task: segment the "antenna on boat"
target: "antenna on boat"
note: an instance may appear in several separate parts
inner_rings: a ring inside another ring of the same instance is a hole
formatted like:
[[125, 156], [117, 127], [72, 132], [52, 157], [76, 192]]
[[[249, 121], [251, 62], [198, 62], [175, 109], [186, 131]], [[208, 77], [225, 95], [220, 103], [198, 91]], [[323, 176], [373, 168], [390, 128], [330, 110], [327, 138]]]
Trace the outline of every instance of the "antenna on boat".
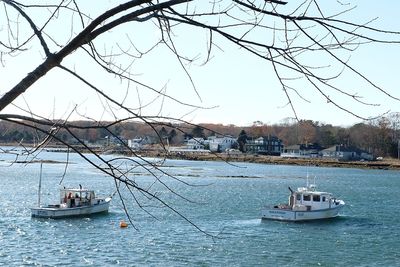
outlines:
[[41, 161], [40, 168], [40, 176], [39, 180], [38, 193], [38, 207], [40, 207], [41, 199], [41, 187], [42, 171], [42, 164], [43, 164]]
[[309, 186], [309, 176], [308, 167], [307, 169], [306, 182], [307, 189]]

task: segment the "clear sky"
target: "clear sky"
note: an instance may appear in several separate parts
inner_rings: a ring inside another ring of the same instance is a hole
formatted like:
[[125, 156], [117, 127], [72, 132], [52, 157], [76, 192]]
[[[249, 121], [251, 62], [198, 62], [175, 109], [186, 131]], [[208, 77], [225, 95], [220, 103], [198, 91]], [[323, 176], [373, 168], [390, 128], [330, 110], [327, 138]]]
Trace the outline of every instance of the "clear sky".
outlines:
[[[93, 82], [101, 89], [145, 115], [160, 115], [179, 118], [196, 123], [219, 123], [246, 126], [255, 121], [261, 121], [268, 124], [278, 123], [289, 117], [293, 117], [293, 113], [270, 64], [220, 39], [214, 38], [218, 45], [214, 47], [211, 61], [203, 66], [207, 49], [207, 34], [201, 31], [177, 28], [174, 32], [177, 48], [185, 54], [197, 59], [187, 67], [195, 85], [195, 90], [191, 85], [190, 80], [174, 56], [164, 47], [159, 47], [140, 59], [134, 60], [116, 56], [111, 60], [118, 60], [128, 66], [134, 78], [143, 81], [183, 102], [204, 108], [183, 106], [174, 101], [161, 97], [132, 83], [128, 84], [118, 79], [113, 79], [92, 64], [82, 51], [78, 51], [62, 63], [75, 70]], [[81, 116], [106, 120], [115, 116], [124, 116], [124, 112], [111, 108], [97, 94], [69, 75], [59, 69], [52, 71], [33, 86], [15, 102], [17, 106], [49, 118], [67, 118], [75, 106]], [[399, 97], [400, 44], [390, 44], [382, 45], [367, 44], [348, 54], [342, 56], [350, 64], [393, 95]], [[293, 95], [293, 103], [299, 118], [346, 126], [356, 123], [362, 120], [336, 108], [307, 84], [300, 80], [291, 82], [301, 94], [302, 98]], [[365, 117], [375, 116], [389, 111], [400, 112], [400, 103], [371, 88], [366, 82], [345, 71], [336, 84], [362, 97], [365, 102], [379, 104], [379, 106], [368, 106], [356, 104], [350, 99], [337, 96], [338, 100], [347, 108]], [[343, 1], [346, 7], [358, 5], [356, 9], [343, 17], [350, 17], [354, 22], [363, 23], [378, 17], [370, 26], [374, 26], [400, 32], [400, 23], [398, 19], [399, 1], [364, 1]], [[140, 24], [109, 32], [104, 38], [109, 45], [103, 46], [100, 39], [97, 43], [99, 52], [120, 53], [119, 47], [134, 54], [130, 41], [134, 43], [137, 49], [144, 51], [150, 47], [152, 42], [158, 38], [154, 27]], [[31, 52], [12, 57], [3, 56], [0, 68], [0, 89], [1, 95], [8, 90], [43, 60], [43, 53], [37, 43], [33, 43], [28, 46]], [[65, 40], [78, 31], [78, 27], [66, 27], [68, 20], [52, 23], [50, 29], [58, 40]], [[96, 1], [96, 7], [92, 7], [89, 12], [99, 12], [114, 1]], [[4, 21], [0, 19], [0, 40], [4, 43], [9, 36]], [[315, 65], [324, 66], [328, 64], [321, 58], [308, 55], [307, 62]], [[333, 1], [324, 7], [328, 15], [336, 12], [337, 2]], [[20, 112], [15, 106], [8, 108], [2, 112]], [[75, 113], [70, 119], [84, 119]], [[400, 41], [400, 35], [393, 37]], [[58, 48], [53, 45], [53, 52]], [[125, 40], [128, 35], [131, 41]]]

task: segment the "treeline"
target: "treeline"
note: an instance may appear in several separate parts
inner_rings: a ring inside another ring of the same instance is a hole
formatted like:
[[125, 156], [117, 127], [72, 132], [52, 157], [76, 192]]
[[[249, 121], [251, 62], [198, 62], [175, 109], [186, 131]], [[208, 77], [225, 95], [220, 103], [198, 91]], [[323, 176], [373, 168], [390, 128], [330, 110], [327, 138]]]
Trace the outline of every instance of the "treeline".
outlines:
[[[111, 139], [125, 142], [130, 139], [146, 137], [156, 143], [162, 143], [172, 145], [182, 145], [186, 139], [193, 137], [201, 137], [206, 138], [213, 135], [227, 135], [237, 138], [244, 135], [249, 139], [265, 136], [276, 136], [282, 140], [285, 146], [297, 144], [316, 143], [323, 147], [329, 147], [338, 144], [357, 147], [378, 156], [388, 156], [397, 157], [400, 137], [400, 113], [392, 113], [384, 117], [367, 121], [348, 127], [335, 126], [309, 120], [286, 120], [278, 124], [268, 125], [258, 121], [247, 127], [241, 127], [233, 125], [207, 124], [194, 125], [190, 124], [175, 124], [163, 123], [147, 124], [135, 122], [125, 122], [116, 124], [104, 122], [98, 123], [87, 121], [80, 121], [68, 122], [72, 125], [67, 129], [60, 128], [56, 132], [57, 140], [53, 139], [52, 142], [61, 143], [66, 141], [70, 144], [79, 143], [78, 139], [90, 143], [97, 143]], [[36, 129], [33, 123], [23, 122], [29, 126], [0, 120], [0, 142], [7, 143], [39, 144], [46, 137], [45, 133]], [[51, 131], [51, 125], [48, 129], [42, 128], [44, 132]]]
[[376, 156], [393, 157], [397, 158], [400, 145], [400, 113], [391, 113], [386, 116], [377, 119], [373, 119], [347, 127], [335, 126], [309, 120], [303, 120], [299, 121], [293, 120], [287, 120], [278, 124], [268, 125], [258, 121], [253, 123], [253, 125], [248, 127], [241, 127], [217, 125], [202, 125], [212, 130], [237, 137], [244, 132], [248, 139], [271, 135], [276, 136], [283, 141], [284, 145], [287, 146], [298, 144], [306, 144], [315, 143], [326, 148], [336, 145], [343, 145], [360, 148], [371, 153]]

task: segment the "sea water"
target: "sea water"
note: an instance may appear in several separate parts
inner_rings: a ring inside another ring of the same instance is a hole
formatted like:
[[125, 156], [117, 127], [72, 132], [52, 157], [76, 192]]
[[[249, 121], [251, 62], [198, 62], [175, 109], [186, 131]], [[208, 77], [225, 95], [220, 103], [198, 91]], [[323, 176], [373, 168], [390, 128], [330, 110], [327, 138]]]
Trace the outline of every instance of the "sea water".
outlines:
[[[120, 195], [115, 194], [108, 214], [91, 217], [53, 220], [31, 218], [29, 208], [37, 205], [40, 163], [24, 163], [33, 159], [0, 154], [0, 266], [24, 265], [57, 266], [63, 265], [78, 266], [271, 266], [400, 266], [400, 218], [399, 211], [400, 171], [286, 166], [243, 163], [205, 162], [170, 160], [158, 163], [160, 170], [152, 169], [159, 177], [160, 182], [142, 168], [134, 167], [135, 161], [119, 165], [135, 173], [129, 177], [139, 186], [152, 191], [153, 197], [133, 190], [134, 196], [121, 185]], [[342, 216], [332, 220], [301, 223], [266, 221], [259, 219], [262, 205], [286, 202], [289, 193], [288, 186], [294, 188], [306, 185], [307, 175], [310, 183], [316, 183], [320, 190], [331, 192], [345, 201], [347, 205], [342, 212]], [[42, 152], [33, 160], [52, 160], [65, 163], [43, 163], [41, 194], [41, 203], [58, 202], [60, 185], [93, 188], [98, 194], [105, 195], [115, 192], [115, 184], [112, 179], [76, 154]], [[128, 210], [135, 227], [119, 228], [119, 221], [128, 219], [123, 208]], [[89, 156], [91, 160], [105, 167], [105, 163]], [[161, 199], [169, 208], [156, 200]]]

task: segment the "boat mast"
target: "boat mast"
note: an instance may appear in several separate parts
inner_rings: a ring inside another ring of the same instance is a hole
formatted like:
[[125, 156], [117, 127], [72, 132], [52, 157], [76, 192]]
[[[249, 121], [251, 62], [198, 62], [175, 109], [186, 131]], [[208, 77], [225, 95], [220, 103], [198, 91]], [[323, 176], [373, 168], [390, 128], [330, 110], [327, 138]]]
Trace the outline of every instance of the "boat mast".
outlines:
[[308, 189], [309, 187], [309, 177], [308, 166], [307, 168], [306, 181], [306, 185]]
[[38, 207], [40, 207], [41, 199], [41, 187], [42, 171], [42, 162], [40, 165], [40, 176], [39, 180], [38, 193]]

